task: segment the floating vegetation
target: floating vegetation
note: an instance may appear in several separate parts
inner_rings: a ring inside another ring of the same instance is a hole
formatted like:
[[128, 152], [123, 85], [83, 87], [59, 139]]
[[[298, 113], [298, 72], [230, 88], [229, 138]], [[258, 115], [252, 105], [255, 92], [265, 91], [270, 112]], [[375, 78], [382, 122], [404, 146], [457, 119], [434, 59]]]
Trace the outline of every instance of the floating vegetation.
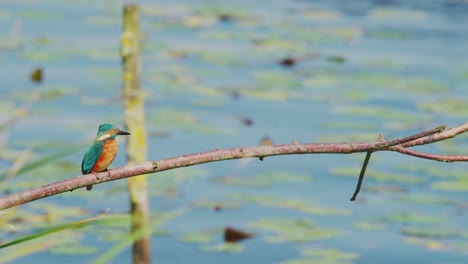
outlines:
[[198, 51], [193, 55], [198, 56], [199, 56], [201, 60], [207, 63], [208, 63], [220, 66], [235, 66], [233, 65], [239, 66], [245, 64], [242, 59], [243, 58], [234, 52], [218, 51], [206, 51], [200, 50], [202, 51]]
[[[32, 160], [27, 160], [15, 173], [16, 175], [20, 175], [31, 171], [41, 169], [54, 163], [51, 162], [57, 161], [68, 155], [72, 154], [81, 148], [81, 146], [69, 146], [58, 150], [51, 154], [44, 155], [40, 157], [36, 158]], [[61, 166], [63, 172], [63, 169], [68, 169], [71, 167], [66, 163], [62, 162], [55, 165]], [[4, 173], [0, 173], [0, 180], [4, 179], [10, 173], [6, 172], [2, 172]], [[57, 171], [57, 167], [55, 167], [55, 174]]]
[[241, 203], [237, 201], [223, 201], [203, 200], [194, 200], [196, 201], [192, 202], [192, 207], [200, 209], [207, 209], [217, 211], [228, 210], [233, 209], [237, 209], [242, 207]]
[[210, 230], [195, 231], [186, 233], [178, 238], [180, 239], [178, 240], [185, 242], [196, 243], [201, 244], [205, 244], [213, 242], [222, 234], [222, 230], [220, 229], [208, 229]]
[[284, 90], [293, 89], [301, 89], [301, 83], [300, 79], [293, 75], [287, 72], [277, 71], [261, 71], [253, 73], [253, 78], [257, 87], [265, 89], [270, 89], [274, 87], [279, 87]]
[[42, 212], [45, 221], [51, 223], [58, 222], [75, 217], [84, 217], [88, 216], [89, 212], [82, 208], [78, 207], [66, 206], [62, 206], [49, 202], [45, 202], [41, 201], [36, 203], [31, 204], [30, 208]]
[[210, 175], [210, 171], [207, 170], [200, 166], [198, 167], [193, 167], [181, 168], [176, 170], [172, 170], [166, 171], [160, 173], [150, 181], [147, 183], [149, 184], [148, 189], [151, 190], [149, 194], [156, 197], [159, 196], [177, 196], [178, 193], [177, 190], [180, 185], [190, 181], [196, 180]]
[[202, 250], [212, 252], [234, 253], [239, 253], [243, 251], [244, 249], [244, 245], [239, 243], [218, 243], [220, 244], [209, 245], [205, 245], [201, 247]]
[[316, 202], [289, 198], [285, 199], [285, 198], [266, 195], [240, 195], [235, 198], [248, 202], [253, 202], [263, 206], [278, 208], [290, 209], [294, 209], [307, 214], [317, 215], [324, 216], [342, 216], [351, 215], [352, 212], [351, 209], [345, 208], [334, 208], [327, 206], [322, 205]]
[[285, 90], [267, 90], [260, 88], [249, 88], [251, 89], [246, 89], [242, 91], [242, 95], [246, 97], [257, 99], [267, 100], [278, 101], [283, 101], [293, 96], [292, 95], [291, 93]]
[[298, 15], [301, 15], [307, 17], [307, 18], [315, 21], [316, 20], [333, 20], [337, 19], [342, 18], [342, 14], [339, 11], [330, 9], [317, 9], [313, 8], [315, 9], [300, 10]]
[[411, 114], [406, 111], [400, 109], [388, 107], [379, 106], [363, 105], [351, 105], [345, 106], [339, 105], [341, 106], [335, 106], [332, 111], [337, 114], [349, 116], [360, 117], [371, 117], [386, 121], [393, 121], [397, 120], [400, 122], [419, 122], [421, 119], [421, 115], [415, 114]]
[[[377, 182], [401, 183], [408, 184], [416, 184], [421, 183], [425, 181], [425, 177], [408, 174], [392, 173], [381, 171], [370, 169], [368, 169], [366, 173], [366, 179], [372, 179]], [[330, 172], [333, 176], [348, 177], [355, 177], [360, 170], [359, 168], [330, 168]]]
[[93, 254], [99, 251], [98, 247], [96, 246], [83, 245], [75, 241], [76, 242], [71, 242], [65, 243], [62, 241], [63, 242], [50, 248], [49, 252], [56, 255], [66, 255], [78, 257], [81, 255], [88, 255]]
[[442, 115], [447, 115], [457, 117], [466, 117], [466, 113], [468, 112], [468, 105], [465, 103], [468, 99], [467, 97], [463, 98], [464, 97], [452, 97], [450, 98], [438, 98], [436, 102], [432, 101], [423, 101], [416, 104], [418, 108], [431, 113], [436, 113]]
[[[451, 179], [462, 178], [466, 176], [466, 171], [450, 167], [450, 169], [444, 169], [440, 164], [426, 163], [400, 163], [395, 165], [397, 168], [405, 173], [420, 174], [424, 176], [428, 176], [438, 178]], [[441, 142], [437, 144], [444, 144], [444, 142]]]
[[257, 229], [275, 233], [273, 236], [266, 236], [266, 241], [274, 243], [287, 242], [305, 242], [329, 239], [336, 236], [341, 232], [330, 228], [321, 228], [316, 226], [312, 221], [304, 219], [276, 218], [262, 218], [251, 223], [250, 226]]
[[432, 238], [436, 239], [445, 238], [450, 238], [457, 237], [459, 232], [458, 231], [451, 228], [449, 228], [442, 226], [436, 225], [434, 226], [409, 226], [400, 228], [400, 233], [406, 236], [416, 237], [423, 238]]
[[432, 251], [447, 251], [451, 249], [453, 247], [449, 244], [438, 240], [422, 238], [410, 237], [409, 237], [404, 240], [407, 243], [424, 247], [426, 249]]
[[436, 181], [431, 183], [431, 188], [435, 190], [438, 190], [450, 192], [467, 192], [468, 190], [468, 179], [464, 178], [459, 178], [455, 180], [440, 181]]
[[54, 52], [34, 51], [24, 51], [20, 54], [27, 60], [28, 60], [36, 62], [55, 62], [64, 61], [68, 59], [70, 55], [64, 52]]
[[446, 219], [441, 216], [437, 216], [410, 212], [402, 212], [404, 213], [399, 213], [391, 214], [385, 217], [380, 218], [381, 221], [385, 223], [395, 223], [416, 224], [438, 224], [447, 222], [447, 219]]
[[[39, 97], [38, 100], [42, 101], [53, 100], [58, 99], [65, 96], [75, 95], [78, 91], [79, 89], [75, 87], [71, 86], [49, 86], [45, 87], [42, 87], [39, 93]], [[16, 91], [11, 94], [11, 98], [17, 100], [21, 100], [25, 98], [28, 98], [29, 95], [31, 95], [31, 91]]]
[[429, 76], [404, 77], [404, 78], [398, 75], [370, 72], [369, 72], [346, 76], [348, 77], [348, 82], [368, 85], [375, 88], [380, 88], [393, 91], [403, 91], [407, 93], [416, 93], [425, 94], [433, 92], [445, 92], [451, 89], [447, 83], [439, 81]]
[[94, 16], [90, 17], [86, 17], [84, 20], [84, 23], [87, 24], [95, 26], [117, 26], [122, 24], [122, 21], [120, 16]]
[[174, 108], [158, 108], [154, 115], [151, 114], [152, 118], [148, 118], [151, 123], [157, 124], [158, 128], [173, 129], [181, 129], [185, 131], [190, 132], [202, 134], [235, 134], [235, 131], [230, 128], [224, 128], [220, 126], [216, 126], [209, 124], [201, 122], [197, 116], [193, 112], [173, 109]]
[[366, 132], [359, 132], [361, 133], [355, 132], [344, 132], [342, 133], [328, 133], [324, 135], [319, 136], [314, 139], [315, 142], [327, 142], [331, 143], [350, 142], [372, 142], [376, 141], [378, 137], [378, 133]]
[[378, 20], [389, 19], [394, 21], [395, 19], [399, 21], [403, 20], [404, 21], [408, 20], [413, 21], [422, 21], [426, 20], [430, 18], [430, 14], [424, 11], [414, 10], [403, 9], [391, 8], [375, 8], [369, 12], [368, 16], [373, 19], [380, 19]]
[[297, 259], [289, 260], [285, 262], [281, 262], [281, 264], [317, 264], [321, 263], [326, 264], [349, 264], [353, 263], [360, 257], [359, 253], [353, 252], [348, 252], [333, 248], [307, 248], [300, 251], [303, 258]]
[[352, 226], [359, 230], [366, 231], [384, 231], [388, 229], [388, 225], [384, 223], [373, 221], [357, 221], [359, 222], [354, 222], [353, 221]]
[[337, 63], [338, 64], [342, 64], [346, 62], [346, 61], [345, 57], [336, 55], [334, 56], [328, 56], [326, 59], [331, 62]]
[[276, 172], [272, 173], [260, 174], [246, 177], [230, 176], [220, 177], [216, 178], [216, 182], [229, 185], [236, 185], [257, 186], [262, 187], [266, 186], [270, 186], [274, 184], [281, 184], [285, 183], [292, 184], [296, 184], [309, 182], [311, 180], [311, 176], [290, 173], [288, 172]]
[[429, 205], [452, 205], [455, 203], [454, 200], [436, 195], [430, 194], [409, 194], [400, 197], [400, 200], [405, 203], [411, 203]]

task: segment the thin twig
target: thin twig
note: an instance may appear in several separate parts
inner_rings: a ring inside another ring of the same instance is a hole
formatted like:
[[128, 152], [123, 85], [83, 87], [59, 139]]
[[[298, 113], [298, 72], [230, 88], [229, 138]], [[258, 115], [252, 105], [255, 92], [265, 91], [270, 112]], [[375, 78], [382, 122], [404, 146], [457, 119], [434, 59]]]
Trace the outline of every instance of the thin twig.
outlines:
[[351, 201], [355, 201], [359, 192], [361, 188], [362, 183], [364, 179], [366, 169], [368, 165], [372, 152], [367, 152], [359, 177], [354, 194], [353, 195], [350, 200]]
[[419, 145], [423, 145], [433, 143], [451, 138], [455, 137], [456, 135], [464, 133], [468, 131], [468, 122], [465, 122], [465, 123], [459, 126], [452, 128], [446, 130], [440, 133], [430, 135], [413, 140], [405, 143], [399, 144], [397, 145], [400, 145], [405, 148]]
[[468, 160], [468, 156], [460, 156], [444, 155], [440, 155], [421, 152], [401, 147], [402, 146], [393, 146], [388, 149], [390, 150], [409, 155], [421, 158], [438, 161], [445, 162], [467, 162]]
[[439, 133], [440, 133], [445, 130], [446, 126], [444, 124], [433, 129], [425, 131], [406, 137], [398, 139], [383, 141], [380, 142], [375, 145], [376, 149], [382, 149], [387, 148], [391, 146], [400, 145], [422, 138], [433, 135]]

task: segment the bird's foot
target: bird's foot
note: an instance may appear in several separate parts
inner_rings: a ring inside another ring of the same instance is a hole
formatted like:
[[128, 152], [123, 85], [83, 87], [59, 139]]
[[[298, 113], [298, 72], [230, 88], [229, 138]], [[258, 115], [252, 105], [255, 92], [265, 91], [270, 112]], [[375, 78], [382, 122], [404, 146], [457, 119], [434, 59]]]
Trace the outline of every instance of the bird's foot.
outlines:
[[[92, 185], [87, 185], [86, 188], [87, 191], [91, 191], [92, 189]], [[93, 176], [94, 174], [95, 176], [99, 181], [99, 177], [97, 172], [92, 172]]]

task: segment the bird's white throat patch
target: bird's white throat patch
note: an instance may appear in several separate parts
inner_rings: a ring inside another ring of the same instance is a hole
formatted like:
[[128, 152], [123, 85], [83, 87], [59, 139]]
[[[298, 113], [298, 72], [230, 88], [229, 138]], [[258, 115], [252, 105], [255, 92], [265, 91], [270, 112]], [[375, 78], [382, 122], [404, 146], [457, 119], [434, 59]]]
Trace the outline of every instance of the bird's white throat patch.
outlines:
[[112, 136], [109, 134], [105, 134], [103, 135], [98, 138], [97, 137], [97, 141], [103, 141], [110, 138]]

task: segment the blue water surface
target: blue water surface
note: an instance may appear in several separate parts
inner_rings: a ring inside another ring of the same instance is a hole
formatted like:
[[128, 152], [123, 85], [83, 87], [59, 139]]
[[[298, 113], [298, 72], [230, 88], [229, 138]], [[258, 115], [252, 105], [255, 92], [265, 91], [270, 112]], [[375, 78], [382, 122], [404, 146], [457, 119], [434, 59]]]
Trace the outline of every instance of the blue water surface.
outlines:
[[[272, 1], [135, 1], [142, 6], [141, 26], [143, 34], [142, 71], [142, 88], [145, 92], [148, 141], [148, 161], [213, 149], [258, 145], [265, 135], [276, 144], [360, 140], [376, 140], [380, 132], [387, 138], [402, 137], [443, 124], [453, 127], [466, 121], [468, 92], [468, 64], [466, 60], [468, 41], [468, 2], [453, 0], [413, 1], [386, 0], [348, 1], [276, 0]], [[429, 161], [387, 152], [374, 154], [369, 166], [370, 174], [380, 172], [423, 179], [419, 184], [367, 178], [357, 202], [350, 201], [364, 155], [298, 155], [211, 163], [173, 173], [182, 180], [164, 189], [157, 173], [149, 177], [150, 208], [153, 213], [185, 210], [182, 214], [159, 227], [165, 234], [152, 236], [153, 263], [281, 263], [295, 259], [308, 259], [300, 253], [306, 249], [335, 249], [358, 254], [355, 263], [465, 263], [468, 256], [468, 225], [466, 191], [452, 192], [435, 188], [433, 183], [450, 179], [439, 172], [466, 171], [466, 164]], [[13, 191], [23, 190], [18, 183], [27, 181], [31, 187], [79, 175], [79, 164], [100, 123], [109, 122], [122, 126], [124, 118], [120, 97], [122, 81], [119, 48], [124, 1], [50, 1], [40, 0], [20, 1], [0, 0], [0, 64], [2, 80], [0, 122], [8, 120], [33, 91], [61, 91], [61, 95], [52, 99], [33, 102], [26, 117], [18, 118], [17, 122], [1, 135], [0, 147], [16, 151], [27, 149], [28, 142], [57, 142], [61, 144], [79, 144], [83, 148], [63, 159], [76, 165], [76, 172], [52, 175], [45, 181], [32, 170], [9, 182]], [[104, 212], [126, 213], [129, 209], [124, 180], [94, 186], [91, 194], [80, 190], [37, 201], [84, 209], [85, 214], [65, 220], [77, 220]], [[54, 246], [14, 260], [8, 263], [48, 262], [89, 263], [114, 247], [120, 240], [104, 241], [95, 228], [76, 230], [75, 244], [92, 247], [94, 252], [77, 256], [54, 251]], [[328, 239], [294, 242], [271, 243], [269, 239], [275, 233], [252, 225], [259, 218], [306, 219], [321, 228], [334, 229], [338, 234]], [[243, 251], [236, 253], [206, 251], [203, 247], [222, 243], [222, 232], [206, 244], [183, 242], [181, 237], [190, 232], [224, 228], [229, 226], [255, 233], [255, 237], [241, 243]], [[347, 215], [325, 215], [243, 201], [238, 197], [246, 195], [298, 200], [326, 208], [349, 210]], [[265, 186], [230, 185], [218, 182], [226, 176], [245, 178], [278, 172], [307, 176], [311, 181], [299, 183], [285, 181]], [[404, 235], [402, 230], [408, 227], [452, 229], [457, 235], [443, 238]], [[468, 141], [462, 134], [450, 145], [436, 144], [418, 149], [433, 153], [462, 152]], [[236, 200], [241, 204], [240, 208], [216, 210], [195, 208], [192, 203], [199, 200], [218, 202]], [[387, 219], [403, 213], [436, 217], [436, 222]], [[36, 67], [44, 68], [44, 81], [40, 85], [30, 82], [28, 75]], [[405, 202], [405, 198], [429, 197], [451, 201], [444, 204], [416, 202]], [[131, 245], [112, 259], [111, 263], [130, 263]], [[41, 228], [0, 235], [3, 242], [29, 234]], [[336, 177], [336, 169], [354, 168], [354, 177]], [[384, 229], [366, 230], [355, 227], [364, 222], [383, 225]], [[279, 63], [284, 58], [297, 58], [297, 65], [285, 67]], [[125, 155], [121, 152], [114, 162], [114, 167], [125, 165]], [[12, 161], [0, 161], [0, 170], [8, 170]], [[460, 107], [450, 112], [450, 104], [438, 105], [448, 101]], [[34, 210], [34, 202], [18, 210]], [[31, 148], [40, 156], [50, 151]], [[178, 118], [173, 113], [181, 113], [194, 119]], [[53, 221], [40, 226], [45, 227], [61, 224]], [[242, 123], [246, 119], [253, 121], [251, 126]], [[50, 240], [63, 238], [51, 234]]]

